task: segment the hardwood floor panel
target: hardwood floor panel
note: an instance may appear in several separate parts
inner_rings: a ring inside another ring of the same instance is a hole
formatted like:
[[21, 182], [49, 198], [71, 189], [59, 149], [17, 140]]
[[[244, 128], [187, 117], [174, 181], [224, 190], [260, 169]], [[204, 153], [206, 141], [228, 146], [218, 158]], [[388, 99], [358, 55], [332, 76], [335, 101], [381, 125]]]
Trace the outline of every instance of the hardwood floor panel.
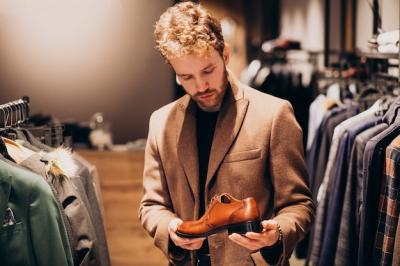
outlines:
[[143, 152], [99, 152], [95, 151], [79, 150], [78, 153], [85, 157], [87, 160], [96, 166], [99, 172], [100, 179], [105, 211], [105, 217], [106, 231], [109, 247], [112, 265], [115, 266], [156, 266], [167, 265], [167, 260], [164, 256], [161, 251], [156, 248], [153, 243], [153, 239], [145, 232], [140, 223], [138, 217], [138, 210], [140, 201], [142, 194], [142, 178], [144, 157]]

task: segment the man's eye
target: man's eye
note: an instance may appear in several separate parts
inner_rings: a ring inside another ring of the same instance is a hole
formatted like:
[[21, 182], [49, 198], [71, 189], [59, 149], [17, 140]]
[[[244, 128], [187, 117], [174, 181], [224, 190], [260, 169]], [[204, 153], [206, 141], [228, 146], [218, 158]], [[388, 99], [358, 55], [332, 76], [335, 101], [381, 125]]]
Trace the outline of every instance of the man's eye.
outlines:
[[191, 76], [185, 76], [181, 77], [183, 80], [190, 80], [191, 78]]
[[204, 72], [205, 74], [209, 74], [213, 72], [214, 70], [214, 68], [213, 68], [209, 70], [205, 70]]

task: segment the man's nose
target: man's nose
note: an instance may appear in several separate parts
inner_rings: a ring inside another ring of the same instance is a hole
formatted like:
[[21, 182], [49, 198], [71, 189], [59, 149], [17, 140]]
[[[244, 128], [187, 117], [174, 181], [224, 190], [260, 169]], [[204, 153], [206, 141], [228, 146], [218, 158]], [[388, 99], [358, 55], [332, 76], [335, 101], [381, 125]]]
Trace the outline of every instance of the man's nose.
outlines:
[[203, 93], [204, 92], [209, 88], [209, 84], [207, 80], [203, 79], [198, 79], [196, 82], [196, 88], [199, 93]]

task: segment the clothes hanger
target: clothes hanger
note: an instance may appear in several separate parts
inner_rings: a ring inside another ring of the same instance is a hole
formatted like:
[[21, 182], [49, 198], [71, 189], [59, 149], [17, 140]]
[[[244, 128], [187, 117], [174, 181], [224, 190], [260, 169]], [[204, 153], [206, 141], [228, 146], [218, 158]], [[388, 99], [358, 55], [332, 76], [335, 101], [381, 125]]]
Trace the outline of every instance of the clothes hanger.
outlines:
[[1, 135], [13, 140], [17, 139], [16, 138], [16, 135], [14, 131], [13, 133], [13, 128], [16, 122], [14, 122], [14, 115], [16, 119], [16, 113], [13, 109], [13, 103], [8, 103], [7, 102], [6, 107], [9, 113], [10, 120], [10, 124], [7, 123], [8, 121], [6, 123], [6, 125], [4, 129], [1, 134]]
[[[4, 138], [0, 136], [0, 154], [5, 158], [15, 163], [14, 159], [9, 155], [8, 150], [5, 143], [3, 139]], [[1, 130], [7, 130], [8, 124], [7, 126], [8, 119], [8, 115], [9, 114], [5, 115], [4, 128], [1, 128]], [[4, 113], [6, 112], [2, 107], [1, 109]], [[0, 131], [1, 134], [3, 132], [1, 131]]]

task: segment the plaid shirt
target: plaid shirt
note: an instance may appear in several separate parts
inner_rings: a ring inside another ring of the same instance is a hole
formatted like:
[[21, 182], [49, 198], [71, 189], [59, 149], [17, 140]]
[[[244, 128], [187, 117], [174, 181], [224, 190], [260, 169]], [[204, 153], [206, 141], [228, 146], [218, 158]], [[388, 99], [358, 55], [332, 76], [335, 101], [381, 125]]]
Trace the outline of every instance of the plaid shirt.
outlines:
[[384, 165], [384, 171], [382, 180], [382, 184], [380, 192], [379, 208], [377, 224], [377, 230], [375, 238], [374, 253], [374, 264], [387, 265], [391, 265], [392, 263], [397, 225], [399, 216], [400, 202], [400, 134], [392, 141], [385, 151], [386, 153]]

